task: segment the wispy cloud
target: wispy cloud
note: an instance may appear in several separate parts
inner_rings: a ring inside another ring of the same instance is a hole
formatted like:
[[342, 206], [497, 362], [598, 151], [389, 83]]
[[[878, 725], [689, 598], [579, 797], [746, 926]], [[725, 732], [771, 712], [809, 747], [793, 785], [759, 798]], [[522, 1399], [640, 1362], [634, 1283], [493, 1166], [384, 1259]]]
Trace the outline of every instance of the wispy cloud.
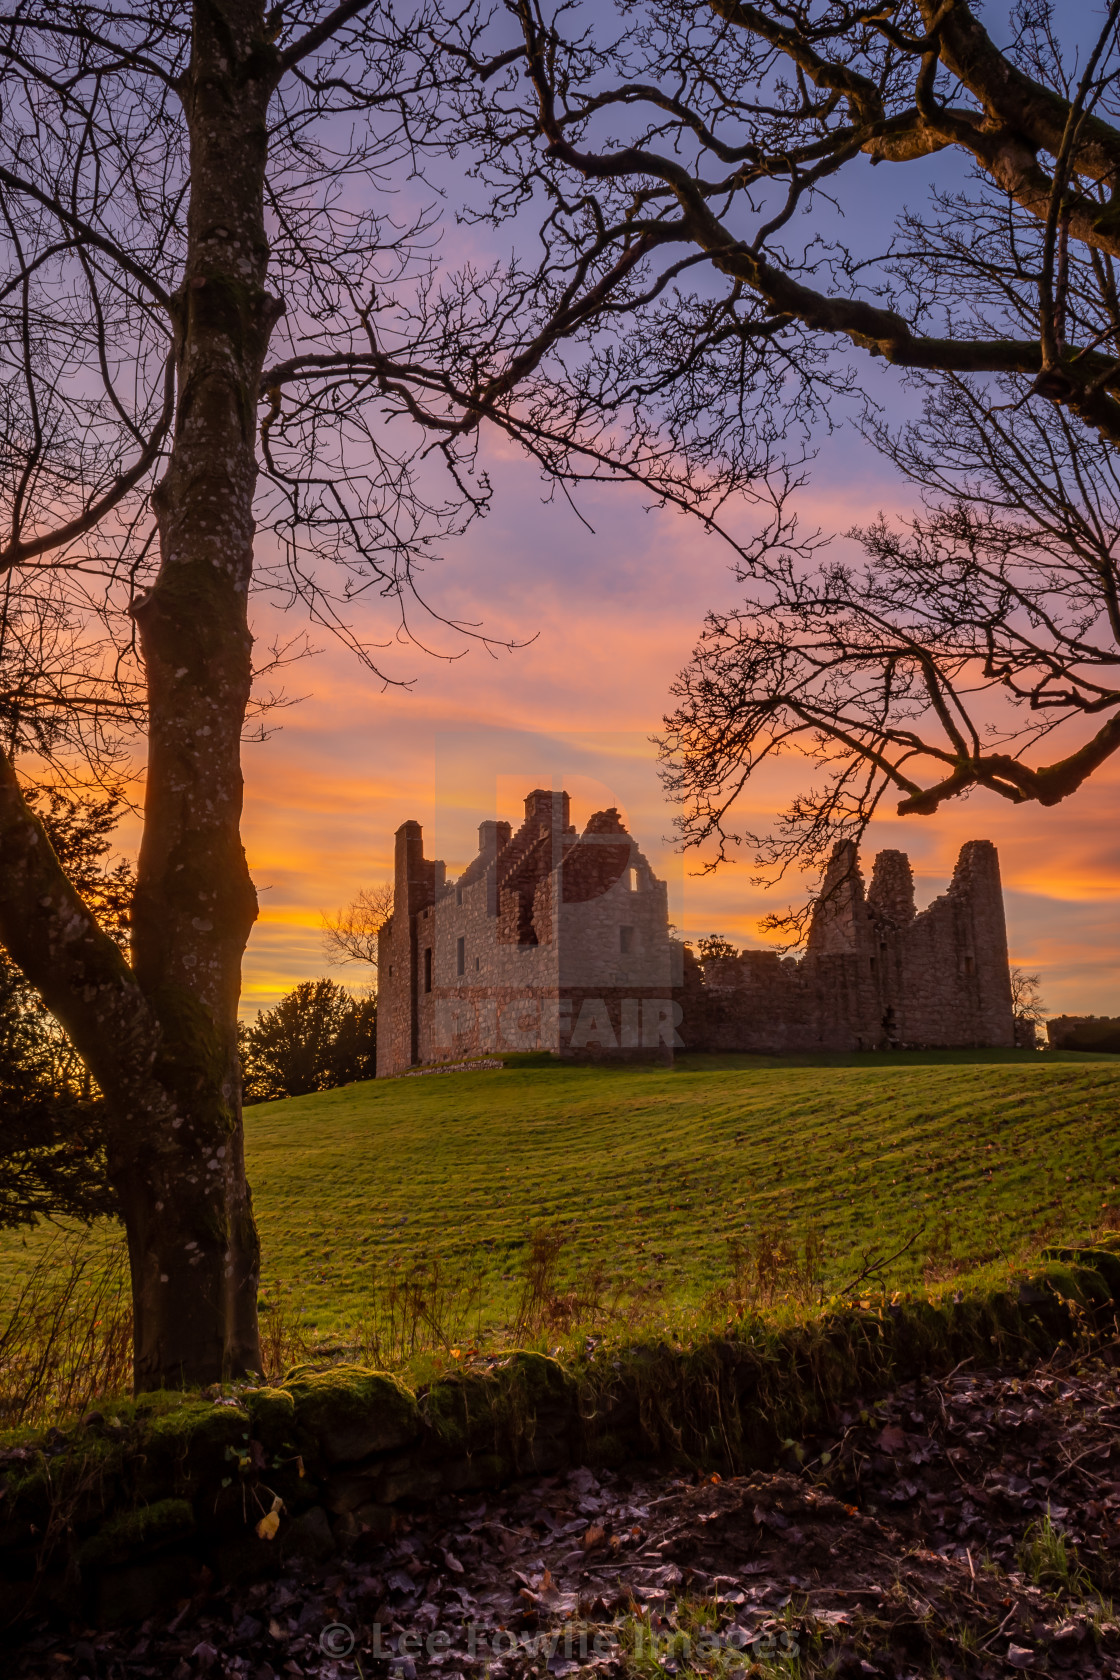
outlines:
[[[449, 617], [482, 622], [488, 635], [532, 643], [512, 653], [469, 646], [465, 657], [445, 662], [398, 643], [384, 657], [392, 676], [416, 678], [413, 689], [383, 689], [334, 644], [293, 677], [291, 687], [310, 697], [278, 718], [283, 726], [269, 741], [246, 749], [246, 845], [263, 907], [246, 963], [245, 1004], [249, 1013], [274, 1000], [296, 980], [329, 971], [321, 946], [320, 915], [391, 872], [392, 834], [406, 817], [423, 822], [431, 854], [461, 868], [471, 853], [474, 827], [483, 816], [519, 817], [519, 796], [538, 782], [569, 787], [579, 822], [600, 804], [618, 803], [660, 872], [670, 876], [674, 921], [689, 936], [712, 932], [755, 944], [758, 918], [786, 898], [752, 885], [749, 859], [703, 878], [666, 843], [674, 815], [662, 796], [649, 740], [668, 704], [668, 683], [687, 658], [707, 608], [734, 602], [728, 550], [676, 514], [644, 512], [638, 495], [602, 491], [585, 502], [590, 532], [561, 501], [541, 504], [539, 479], [504, 453], [492, 463], [499, 491], [495, 513], [452, 546], [425, 581], [432, 598]], [[1062, 807], [1017, 809], [983, 793], [930, 819], [882, 817], [873, 846], [899, 846], [912, 856], [922, 903], [944, 890], [960, 845], [969, 838], [990, 837], [1000, 848], [1013, 956], [1041, 970], [1050, 1007], [1120, 1013], [1120, 853], [1115, 816], [1120, 770], [1107, 772]], [[806, 522], [838, 531], [902, 501], [877, 458], [846, 444], [824, 461], [805, 503]], [[752, 790], [739, 822], [763, 827], [812, 769], [791, 757]], [[464, 644], [444, 631], [432, 632], [438, 647], [458, 653]], [[277, 614], [264, 605], [259, 629], [267, 638]], [[354, 967], [332, 971], [358, 985], [365, 977]], [[364, 622], [367, 633], [385, 636], [393, 626]]]

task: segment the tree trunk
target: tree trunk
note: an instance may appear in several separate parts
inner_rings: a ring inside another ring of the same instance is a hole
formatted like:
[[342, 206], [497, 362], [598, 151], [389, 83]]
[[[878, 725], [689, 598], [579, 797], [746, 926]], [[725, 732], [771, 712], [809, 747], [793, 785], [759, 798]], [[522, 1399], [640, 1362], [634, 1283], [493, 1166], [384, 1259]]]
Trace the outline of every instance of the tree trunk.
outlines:
[[280, 65], [257, 0], [214, 0], [195, 8], [191, 63], [179, 86], [191, 144], [186, 271], [172, 301], [177, 407], [168, 469], [153, 495], [161, 562], [154, 586], [134, 605], [150, 698], [148, 776], [129, 967], [75, 892], [21, 794], [12, 765], [0, 756], [0, 937], [67, 1030], [108, 1100], [108, 1168], [122, 1205], [132, 1271], [136, 1389], [200, 1385], [260, 1369], [257, 1311], [259, 1251], [244, 1163], [237, 1029], [241, 963], [257, 904], [239, 835], [242, 795], [240, 743], [252, 677], [247, 602], [253, 560], [257, 406], [268, 337], [284, 306], [266, 291], [268, 249], [264, 224], [267, 107]]
[[258, 908], [239, 833], [242, 806], [241, 737], [251, 685], [251, 645], [246, 609], [253, 562], [257, 398], [270, 334], [283, 306], [265, 289], [269, 253], [264, 224], [267, 104], [275, 80], [275, 54], [266, 46], [263, 8], [256, 0], [224, 0], [196, 8], [191, 65], [180, 90], [191, 140], [187, 267], [175, 299], [177, 403], [169, 467], [153, 497], [160, 543], [160, 570], [152, 590], [134, 606], [150, 695], [148, 777], [133, 926], [133, 970], [162, 1028], [156, 1074], [177, 1110], [155, 1172], [129, 1164], [119, 1178], [133, 1274], [138, 1389], [173, 1381], [203, 1382], [260, 1368], [256, 1308], [260, 1254], [245, 1174], [236, 1027], [242, 957]]

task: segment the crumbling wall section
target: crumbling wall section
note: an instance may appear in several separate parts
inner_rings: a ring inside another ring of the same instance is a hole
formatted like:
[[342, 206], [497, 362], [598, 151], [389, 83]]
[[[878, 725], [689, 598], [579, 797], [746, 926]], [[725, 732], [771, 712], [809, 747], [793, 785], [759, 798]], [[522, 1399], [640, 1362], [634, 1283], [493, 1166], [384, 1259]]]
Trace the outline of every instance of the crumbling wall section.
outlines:
[[1015, 1040], [1004, 908], [996, 848], [988, 841], [971, 841], [962, 848], [949, 888], [907, 927], [892, 934], [898, 946], [900, 983], [896, 1006], [899, 1042], [914, 1046], [955, 1048], [1013, 1046]]
[[963, 846], [949, 889], [924, 912], [916, 912], [912, 870], [904, 853], [885, 850], [876, 857], [871, 887], [865, 896], [856, 848], [848, 841], [836, 846], [819, 894], [804, 956], [798, 962], [762, 950], [692, 965], [685, 978], [683, 1036], [689, 1046], [716, 1051], [779, 1053], [905, 1048], [1011, 1047], [1015, 1042], [1003, 901], [996, 849], [989, 841], [973, 841]]

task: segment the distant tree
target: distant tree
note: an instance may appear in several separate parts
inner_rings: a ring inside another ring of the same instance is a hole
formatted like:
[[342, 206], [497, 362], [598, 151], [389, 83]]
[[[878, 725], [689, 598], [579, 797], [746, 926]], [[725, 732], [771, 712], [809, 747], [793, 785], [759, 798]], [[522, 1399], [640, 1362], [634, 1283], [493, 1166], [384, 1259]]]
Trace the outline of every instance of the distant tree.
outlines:
[[[34, 1224], [42, 1217], [70, 1216], [86, 1220], [120, 1212], [107, 1175], [104, 1147], [104, 1101], [82, 1061], [33, 988], [0, 949], [0, 1228]], [[104, 930], [123, 950], [128, 944], [128, 907], [133, 885], [133, 871], [128, 861], [112, 861], [111, 835], [120, 817], [121, 799], [115, 792], [91, 797], [55, 788], [34, 793], [31, 798], [54, 849]]]
[[698, 959], [702, 965], [736, 957], [739, 953], [735, 947], [720, 934], [713, 934], [701, 938], [698, 942]]
[[352, 999], [350, 1008], [344, 1015], [333, 1045], [331, 1060], [332, 1086], [376, 1077], [376, 1042], [377, 1000], [376, 993], [371, 990], [361, 997]]
[[378, 933], [391, 916], [393, 908], [393, 886], [387, 882], [374, 887], [360, 890], [356, 897], [333, 917], [325, 916], [324, 950], [329, 958], [338, 962], [360, 961], [369, 964], [376, 972], [378, 960]]
[[1021, 967], [1013, 966], [1010, 971], [1013, 1009], [1014, 1016], [1041, 1025], [1049, 1013], [1039, 990], [1041, 978], [1039, 974], [1027, 974]]
[[1120, 1054], [1120, 1018], [1088, 1016], [1084, 1017], [1059, 1016], [1051, 1024], [1051, 1042], [1056, 1049]]
[[1048, 1012], [1040, 992], [1040, 975], [1028, 974], [1019, 966], [1012, 966], [1010, 973], [1016, 1044], [1020, 1047], [1038, 1049], [1040, 1041], [1045, 1044], [1047, 1035], [1042, 1031]]
[[119, 1211], [106, 1174], [99, 1096], [84, 1092], [80, 1066], [75, 1079], [58, 1032], [29, 987], [11, 963], [0, 958], [0, 1228], [36, 1224], [40, 1218], [66, 1216], [87, 1220]]
[[255, 1024], [242, 1034], [243, 1080], [247, 1102], [313, 1093], [353, 1080], [375, 1076], [376, 1000], [370, 997], [355, 1000], [345, 988], [328, 978], [300, 983], [271, 1010], [261, 1012]]

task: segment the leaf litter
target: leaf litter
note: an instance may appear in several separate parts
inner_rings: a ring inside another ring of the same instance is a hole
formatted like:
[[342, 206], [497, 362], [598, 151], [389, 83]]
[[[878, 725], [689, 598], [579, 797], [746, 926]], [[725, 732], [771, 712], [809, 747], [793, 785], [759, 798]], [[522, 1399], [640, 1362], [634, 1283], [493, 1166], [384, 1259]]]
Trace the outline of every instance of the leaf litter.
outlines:
[[[399, 1514], [388, 1541], [364, 1534], [351, 1552], [320, 1564], [289, 1558], [278, 1577], [246, 1587], [217, 1588], [200, 1576], [196, 1596], [136, 1627], [105, 1631], [38, 1627], [11, 1658], [13, 1675], [65, 1674], [72, 1680], [158, 1680], [415, 1677], [602, 1676], [616, 1680], [662, 1673], [923, 1680], [1046, 1674], [1120, 1680], [1120, 1627], [1110, 1599], [1120, 1588], [1120, 1381], [1103, 1363], [1062, 1367], [1058, 1360], [1027, 1373], [959, 1371], [838, 1412], [831, 1436], [792, 1444], [782, 1469], [724, 1477], [641, 1466], [622, 1472], [574, 1471]], [[722, 1648], [706, 1654], [695, 1637], [706, 1626]], [[653, 1644], [654, 1659], [635, 1647], [636, 1628]]]

